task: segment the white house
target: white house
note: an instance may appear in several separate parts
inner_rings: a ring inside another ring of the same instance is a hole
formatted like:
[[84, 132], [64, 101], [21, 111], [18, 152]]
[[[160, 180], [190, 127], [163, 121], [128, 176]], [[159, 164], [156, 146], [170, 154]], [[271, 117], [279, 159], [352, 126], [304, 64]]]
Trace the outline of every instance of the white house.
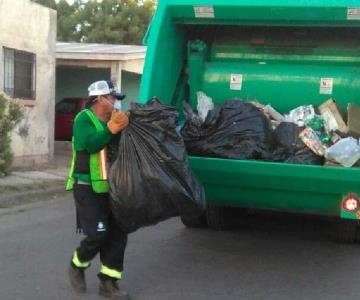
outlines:
[[0, 89], [11, 97], [20, 99], [21, 103], [25, 105], [25, 118], [12, 135], [12, 146], [15, 156], [14, 166], [20, 166], [25, 167], [42, 165], [48, 163], [52, 159], [54, 148], [54, 124], [55, 86], [56, 19], [56, 11], [35, 3], [29, 0], [0, 0]]

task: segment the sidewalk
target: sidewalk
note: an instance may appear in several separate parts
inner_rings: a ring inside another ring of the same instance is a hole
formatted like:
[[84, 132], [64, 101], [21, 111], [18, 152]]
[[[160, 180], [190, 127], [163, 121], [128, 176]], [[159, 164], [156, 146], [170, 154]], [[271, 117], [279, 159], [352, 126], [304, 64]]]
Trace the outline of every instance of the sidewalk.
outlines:
[[65, 184], [69, 169], [71, 152], [69, 143], [65, 142], [55, 142], [55, 148], [54, 159], [51, 163], [51, 166], [47, 169], [39, 171], [13, 171], [11, 175], [0, 179], [0, 209], [42, 200], [48, 199], [65, 192]]

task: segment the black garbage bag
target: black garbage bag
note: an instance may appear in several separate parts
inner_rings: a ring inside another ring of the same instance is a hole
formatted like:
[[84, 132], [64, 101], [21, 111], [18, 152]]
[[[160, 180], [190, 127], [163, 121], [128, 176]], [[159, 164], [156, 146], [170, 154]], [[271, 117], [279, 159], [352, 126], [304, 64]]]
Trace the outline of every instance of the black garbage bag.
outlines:
[[273, 161], [278, 162], [282, 162], [296, 164], [304, 164], [321, 165], [324, 163], [324, 159], [313, 152], [299, 139], [299, 134], [304, 129], [291, 122], [282, 122], [276, 129], [274, 132], [274, 138], [276, 145], [275, 149], [273, 153]]
[[200, 216], [203, 212], [205, 204], [205, 196], [203, 188], [197, 180], [188, 165], [187, 160], [187, 155], [182, 137], [177, 131], [178, 113], [175, 108], [162, 104], [158, 99], [153, 99], [146, 105], [132, 103], [128, 127], [122, 131], [116, 156], [110, 168], [110, 184], [111, 210], [124, 231], [132, 232], [141, 227], [151, 225], [175, 216], [193, 217]]
[[210, 111], [203, 123], [198, 116], [187, 103], [184, 103], [184, 110], [186, 121], [181, 131], [188, 153], [192, 155], [199, 156], [215, 157], [235, 159], [263, 159], [267, 160], [271, 157], [272, 143], [272, 130], [270, 122], [262, 112], [252, 104], [238, 100], [232, 100], [226, 102]]

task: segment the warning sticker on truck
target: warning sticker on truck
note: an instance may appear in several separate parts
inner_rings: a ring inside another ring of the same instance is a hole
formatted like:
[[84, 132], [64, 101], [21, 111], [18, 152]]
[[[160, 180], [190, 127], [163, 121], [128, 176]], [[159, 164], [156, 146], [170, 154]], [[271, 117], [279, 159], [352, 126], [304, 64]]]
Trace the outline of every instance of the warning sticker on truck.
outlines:
[[194, 6], [194, 11], [196, 19], [197, 18], [213, 18], [215, 17], [214, 10], [213, 6]]
[[231, 74], [230, 83], [230, 89], [233, 90], [242, 90], [243, 76], [242, 74]]
[[351, 7], [353, 8], [348, 8], [347, 11], [347, 20], [360, 20], [360, 7]]
[[321, 78], [320, 85], [320, 94], [327, 95], [329, 95], [333, 93], [333, 83], [334, 79], [332, 78]]

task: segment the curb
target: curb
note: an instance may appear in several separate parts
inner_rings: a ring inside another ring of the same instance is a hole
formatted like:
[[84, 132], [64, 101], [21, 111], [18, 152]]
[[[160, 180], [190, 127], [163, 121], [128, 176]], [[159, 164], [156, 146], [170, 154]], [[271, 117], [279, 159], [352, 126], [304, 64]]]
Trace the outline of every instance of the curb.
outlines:
[[66, 192], [65, 187], [65, 183], [62, 181], [58, 181], [56, 182], [50, 182], [46, 183], [40, 188], [31, 189], [31, 186], [25, 191], [19, 191], [6, 193], [0, 196], [0, 208], [4, 209], [5, 208], [9, 208], [15, 206], [27, 204], [35, 202], [47, 200], [54, 197], [59, 194], [65, 194]]

